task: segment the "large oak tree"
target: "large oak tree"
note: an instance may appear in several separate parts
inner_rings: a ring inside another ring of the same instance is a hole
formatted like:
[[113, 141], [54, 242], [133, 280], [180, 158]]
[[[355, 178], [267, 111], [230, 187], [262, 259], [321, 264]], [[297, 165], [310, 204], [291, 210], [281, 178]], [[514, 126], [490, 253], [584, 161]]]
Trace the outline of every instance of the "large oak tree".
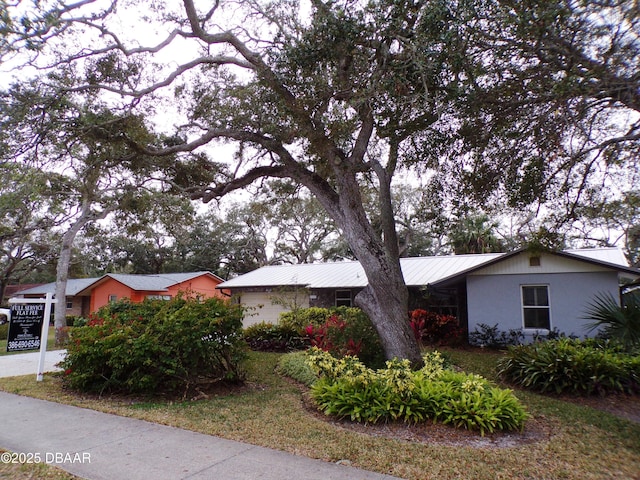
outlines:
[[[368, 284], [355, 301], [368, 313], [380, 334], [387, 357], [404, 357], [419, 365], [421, 354], [407, 323], [407, 291], [399, 264], [399, 247], [392, 205], [392, 180], [399, 169], [410, 166], [421, 172], [436, 172], [437, 184], [483, 200], [508, 197], [513, 205], [525, 205], [544, 198], [555, 188], [575, 203], [596, 165], [628, 166], [638, 138], [637, 117], [627, 117], [623, 132], [616, 131], [610, 115], [638, 111], [638, 24], [631, 2], [597, 1], [514, 2], [495, 0], [422, 1], [380, 0], [371, 2], [311, 0], [311, 10], [299, 17], [297, 1], [202, 2], [183, 0], [182, 5], [81, 1], [17, 17], [5, 14], [4, 53], [32, 51], [31, 64], [42, 67], [47, 61], [85, 77], [81, 84], [60, 84], [65, 91], [84, 89], [106, 92], [112, 102], [128, 102], [130, 108], [152, 115], [170, 111], [162, 121], [176, 120], [174, 136], [160, 145], [135, 145], [141, 152], [159, 157], [178, 155], [171, 178], [175, 189], [206, 202], [266, 178], [290, 179], [309, 190], [327, 211], [367, 274]], [[361, 184], [375, 185], [379, 212], [375, 227], [363, 204]], [[139, 13], [143, 9], [144, 22], [168, 33], [158, 37], [151, 29], [136, 40], [128, 30]], [[230, 141], [238, 147], [234, 156], [220, 162], [221, 151], [208, 147]]]

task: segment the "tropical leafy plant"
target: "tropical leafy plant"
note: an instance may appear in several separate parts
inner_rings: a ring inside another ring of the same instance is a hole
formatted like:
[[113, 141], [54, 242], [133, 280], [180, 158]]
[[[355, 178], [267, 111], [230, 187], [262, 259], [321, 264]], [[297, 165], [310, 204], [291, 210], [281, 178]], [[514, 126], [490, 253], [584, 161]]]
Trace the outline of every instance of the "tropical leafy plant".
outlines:
[[586, 318], [593, 321], [590, 325], [591, 331], [600, 328], [605, 337], [619, 341], [629, 350], [640, 347], [640, 299], [634, 295], [630, 295], [626, 297], [622, 306], [610, 293], [598, 295], [589, 307], [586, 313]]
[[446, 367], [444, 359], [437, 351], [424, 356], [425, 367], [417, 371], [412, 370], [409, 360], [392, 360], [386, 362], [386, 367], [375, 371], [368, 368], [356, 358], [347, 356], [339, 360], [318, 348], [309, 350], [309, 364], [320, 374], [320, 379], [311, 385], [311, 394], [318, 406], [325, 414], [365, 423], [400, 420], [409, 423], [423, 422], [429, 419], [461, 428], [479, 430], [482, 435], [499, 430], [522, 429], [528, 416], [524, 408], [510, 390], [505, 390], [493, 386], [482, 376], [453, 371]]
[[465, 330], [461, 328], [458, 319], [452, 315], [446, 315], [421, 309], [415, 309], [408, 314], [410, 318], [409, 322], [416, 338], [420, 344], [426, 343], [433, 344], [450, 345], [460, 343], [465, 336]]
[[357, 355], [360, 360], [367, 365], [374, 368], [384, 365], [384, 354], [379, 335], [368, 316], [359, 308], [341, 306], [343, 307], [326, 308], [314, 307], [298, 310], [294, 316], [288, 312], [281, 314], [278, 324], [283, 328], [291, 328], [298, 329], [301, 335], [305, 336], [311, 345], [316, 346], [338, 357], [346, 355]]
[[546, 393], [603, 394], [614, 392], [634, 393], [640, 390], [640, 356], [625, 354], [616, 345], [606, 341], [597, 341], [591, 340], [583, 341], [567, 338], [510, 347], [505, 358], [501, 359], [498, 364], [498, 372], [501, 377], [522, 387]]

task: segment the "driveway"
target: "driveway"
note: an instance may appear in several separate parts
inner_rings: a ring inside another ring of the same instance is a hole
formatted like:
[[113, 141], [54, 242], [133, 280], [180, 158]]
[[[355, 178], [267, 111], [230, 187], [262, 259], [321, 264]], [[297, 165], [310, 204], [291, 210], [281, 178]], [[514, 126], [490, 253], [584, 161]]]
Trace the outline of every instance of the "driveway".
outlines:
[[[34, 351], [34, 352], [5, 355], [0, 356], [0, 377], [6, 377], [26, 375], [32, 374], [37, 375], [40, 351]], [[44, 373], [59, 370], [56, 364], [63, 360], [67, 350], [54, 350], [52, 351], [47, 351], [45, 355]]]

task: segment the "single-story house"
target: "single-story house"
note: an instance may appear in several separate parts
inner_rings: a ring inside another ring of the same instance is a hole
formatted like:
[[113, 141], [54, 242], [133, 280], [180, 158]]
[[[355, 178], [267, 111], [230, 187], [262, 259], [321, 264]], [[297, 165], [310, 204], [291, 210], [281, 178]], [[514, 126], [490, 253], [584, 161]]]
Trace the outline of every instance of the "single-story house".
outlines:
[[[78, 293], [83, 290], [89, 285], [99, 279], [97, 278], [85, 278], [83, 279], [68, 279], [66, 287], [66, 295], [65, 302], [66, 314], [72, 316], [85, 316], [89, 314], [90, 296], [83, 296]], [[42, 284], [15, 293], [12, 298], [43, 298], [48, 292], [55, 296], [55, 282], [52, 283]]]
[[[112, 301], [128, 299], [134, 302], [140, 302], [147, 298], [169, 299], [181, 292], [191, 293], [204, 298], [229, 296], [227, 291], [216, 288], [224, 280], [210, 272], [200, 272], [157, 274], [144, 275], [128, 274], [107, 274], [99, 278], [76, 279], [68, 279], [66, 293], [66, 315], [85, 316]], [[21, 291], [18, 296], [24, 298], [39, 298], [49, 293], [55, 293], [55, 283], [49, 283], [30, 289]]]
[[[640, 279], [640, 270], [629, 266], [621, 250], [616, 248], [595, 248], [553, 252], [535, 252], [524, 249], [508, 253], [401, 258], [402, 271], [410, 293], [410, 309], [423, 308], [442, 313], [456, 315], [462, 326], [473, 332], [480, 324], [495, 325], [502, 331], [522, 330], [525, 335], [543, 334], [554, 329], [567, 334], [587, 335], [585, 311], [596, 295], [609, 293], [619, 300], [621, 284]], [[244, 321], [245, 326], [262, 321], [276, 323], [280, 313], [293, 307], [354, 305], [354, 296], [367, 285], [367, 279], [358, 261], [329, 263], [270, 266], [264, 267], [221, 283], [217, 288], [229, 290], [236, 299], [249, 309]]]

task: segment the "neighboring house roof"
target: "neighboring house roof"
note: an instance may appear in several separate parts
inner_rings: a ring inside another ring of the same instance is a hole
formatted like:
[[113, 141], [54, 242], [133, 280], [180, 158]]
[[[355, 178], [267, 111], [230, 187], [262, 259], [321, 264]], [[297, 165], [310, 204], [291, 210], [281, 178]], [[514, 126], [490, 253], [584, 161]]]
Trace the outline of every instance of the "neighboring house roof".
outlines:
[[78, 294], [83, 294], [88, 295], [93, 288], [111, 279], [119, 282], [135, 291], [154, 291], [159, 292], [164, 291], [168, 291], [169, 287], [179, 284], [204, 275], [207, 275], [222, 282], [221, 278], [208, 271], [202, 271], [198, 272], [174, 273], [142, 275], [136, 274], [107, 274], [100, 278], [96, 279]]
[[[71, 279], [67, 280], [66, 291], [66, 296], [71, 297], [76, 296], [89, 285], [95, 282], [99, 278], [87, 278], [83, 279]], [[41, 285], [25, 290], [18, 292], [19, 295], [45, 295], [48, 293], [55, 294], [55, 282]]]
[[25, 290], [29, 289], [43, 285], [42, 283], [33, 283], [31, 284], [13, 284], [6, 286], [4, 293], [5, 297], [10, 297], [15, 295]]
[[[310, 288], [352, 288], [365, 287], [368, 282], [365, 274], [359, 262], [346, 262], [268, 266], [253, 271], [222, 283], [216, 287], [226, 289], [260, 287], [299, 286]], [[524, 250], [508, 253], [500, 253], [402, 258], [400, 263], [407, 286], [421, 286], [441, 284], [455, 280], [467, 274], [523, 252]], [[622, 252], [616, 248], [601, 248], [595, 249], [568, 250], [556, 254], [604, 266], [636, 276], [640, 276], [640, 270], [629, 267]]]
[[[136, 291], [165, 291], [170, 287], [177, 284], [185, 282], [203, 275], [208, 275], [220, 281], [224, 281], [209, 271], [202, 271], [200, 272], [176, 273], [149, 275], [123, 274], [107, 274], [101, 277], [81, 279], [68, 279], [66, 289], [66, 296], [89, 296], [91, 293], [91, 289], [109, 279], [113, 279]], [[55, 294], [55, 282], [24, 290], [19, 292], [19, 295], [45, 295], [49, 293]]]

